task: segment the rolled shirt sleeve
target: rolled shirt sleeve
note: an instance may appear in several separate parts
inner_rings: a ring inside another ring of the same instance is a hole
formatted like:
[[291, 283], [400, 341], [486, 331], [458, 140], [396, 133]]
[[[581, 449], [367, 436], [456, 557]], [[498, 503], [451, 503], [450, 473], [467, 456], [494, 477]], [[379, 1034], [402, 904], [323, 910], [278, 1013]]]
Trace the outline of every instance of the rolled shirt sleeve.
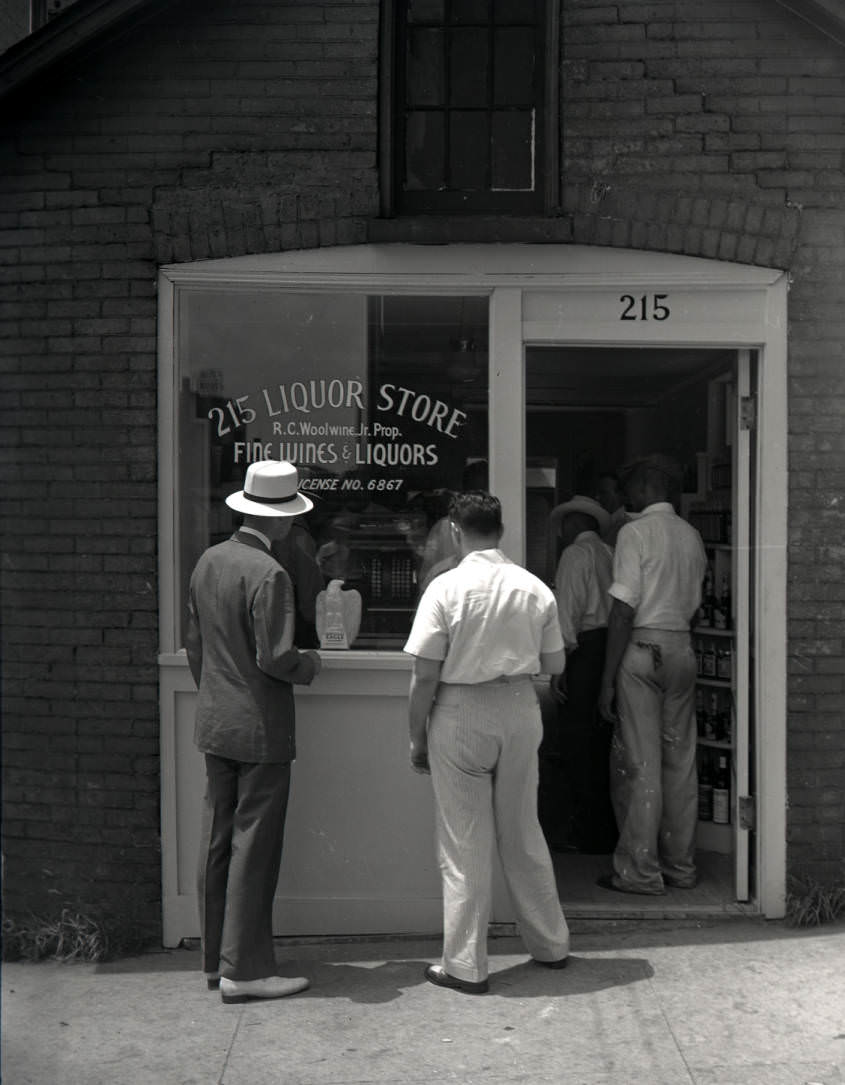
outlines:
[[540, 654], [543, 655], [556, 653], [566, 646], [562, 634], [558, 614], [558, 608], [553, 596], [546, 608], [545, 619], [542, 631], [541, 639]]
[[577, 646], [579, 632], [583, 615], [587, 605], [589, 566], [587, 555], [578, 548], [570, 546], [562, 554], [559, 562], [555, 580], [555, 593], [560, 627], [565, 647], [570, 650]]
[[403, 650], [408, 654], [434, 660], [442, 661], [446, 659], [449, 647], [448, 625], [442, 604], [437, 592], [435, 581], [424, 593], [420, 600], [410, 633]]
[[614, 552], [613, 569], [613, 582], [609, 590], [610, 595], [636, 610], [642, 600], [642, 563], [638, 536], [632, 524], [627, 524], [620, 530]]

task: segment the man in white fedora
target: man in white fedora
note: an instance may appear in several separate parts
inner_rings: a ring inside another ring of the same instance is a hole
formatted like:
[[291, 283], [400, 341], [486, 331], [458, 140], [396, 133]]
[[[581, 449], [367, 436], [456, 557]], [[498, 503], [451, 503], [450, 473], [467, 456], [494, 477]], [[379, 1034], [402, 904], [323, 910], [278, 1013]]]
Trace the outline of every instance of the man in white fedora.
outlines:
[[609, 590], [612, 583], [612, 549], [601, 540], [612, 519], [599, 502], [587, 496], [577, 495], [553, 509], [550, 515], [551, 528], [559, 537], [563, 547], [556, 570], [554, 589], [567, 660], [565, 672], [552, 679], [553, 692], [559, 701], [557, 744], [571, 815], [567, 841], [583, 853], [610, 853], [616, 841], [616, 829], [610, 798], [609, 781], [610, 727], [603, 724], [597, 711], [606, 649], [608, 618], [612, 602]]
[[278, 976], [272, 934], [272, 905], [279, 873], [292, 761], [295, 756], [295, 723], [293, 683], [310, 684], [322, 666], [318, 653], [293, 647], [294, 610], [292, 580], [271, 554], [271, 543], [285, 539], [295, 517], [311, 510], [313, 502], [298, 490], [298, 471], [292, 463], [270, 460], [249, 464], [243, 489], [227, 497], [226, 504], [244, 517], [242, 526], [231, 538], [204, 551], [191, 576], [186, 650], [198, 692], [194, 740], [205, 759], [207, 777], [198, 873], [198, 885], [203, 964], [210, 990], [220, 988], [223, 1003], [283, 997], [308, 988], [308, 979]]

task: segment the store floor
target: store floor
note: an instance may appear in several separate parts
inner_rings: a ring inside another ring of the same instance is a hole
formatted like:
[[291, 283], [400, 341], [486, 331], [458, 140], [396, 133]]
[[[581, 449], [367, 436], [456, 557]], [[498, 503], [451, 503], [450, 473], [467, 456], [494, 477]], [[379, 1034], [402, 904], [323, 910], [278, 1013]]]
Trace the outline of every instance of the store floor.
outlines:
[[754, 908], [734, 900], [732, 858], [728, 855], [711, 852], [699, 852], [697, 858], [699, 881], [695, 889], [668, 889], [664, 896], [651, 897], [617, 893], [596, 886], [596, 878], [611, 871], [610, 855], [584, 855], [576, 853], [553, 853], [559, 895], [567, 916], [584, 917], [653, 918], [679, 918], [716, 917], [728, 914], [753, 914]]

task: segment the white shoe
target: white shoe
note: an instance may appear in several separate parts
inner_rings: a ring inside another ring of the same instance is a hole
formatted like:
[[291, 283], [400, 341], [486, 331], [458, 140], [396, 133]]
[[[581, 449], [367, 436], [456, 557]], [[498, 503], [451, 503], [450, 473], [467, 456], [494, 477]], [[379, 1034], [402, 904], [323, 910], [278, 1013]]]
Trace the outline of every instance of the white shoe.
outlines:
[[277, 999], [298, 993], [307, 989], [310, 985], [308, 979], [301, 977], [289, 977], [271, 976], [255, 980], [245, 981], [234, 980], [224, 977], [220, 978], [220, 987], [222, 1002], [228, 1004], [245, 1002], [256, 999]]

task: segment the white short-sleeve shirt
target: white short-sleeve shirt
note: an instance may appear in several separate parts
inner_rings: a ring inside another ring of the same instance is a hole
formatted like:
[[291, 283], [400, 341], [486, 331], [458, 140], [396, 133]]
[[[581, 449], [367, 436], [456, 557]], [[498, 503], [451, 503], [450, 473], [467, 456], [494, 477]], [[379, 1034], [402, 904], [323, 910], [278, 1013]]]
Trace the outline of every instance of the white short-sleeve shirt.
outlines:
[[674, 631], [687, 631], [693, 616], [700, 605], [702, 585], [707, 564], [703, 543], [698, 531], [676, 514], [670, 502], [659, 502], [648, 506], [642, 514], [622, 527], [617, 538], [613, 564], [613, 580], [609, 595], [634, 608], [634, 626]]
[[532, 574], [509, 559], [498, 548], [471, 552], [456, 567], [435, 578], [422, 595], [404, 651], [412, 655], [443, 662], [440, 681], [451, 684], [476, 684], [504, 677], [529, 676], [540, 672], [540, 655], [560, 651], [563, 647], [554, 594], [549, 587]]
[[562, 634], [568, 651], [577, 647], [579, 634], [607, 626], [611, 600], [608, 593], [612, 580], [612, 551], [593, 530], [580, 533], [562, 552], [555, 577], [555, 591]]

